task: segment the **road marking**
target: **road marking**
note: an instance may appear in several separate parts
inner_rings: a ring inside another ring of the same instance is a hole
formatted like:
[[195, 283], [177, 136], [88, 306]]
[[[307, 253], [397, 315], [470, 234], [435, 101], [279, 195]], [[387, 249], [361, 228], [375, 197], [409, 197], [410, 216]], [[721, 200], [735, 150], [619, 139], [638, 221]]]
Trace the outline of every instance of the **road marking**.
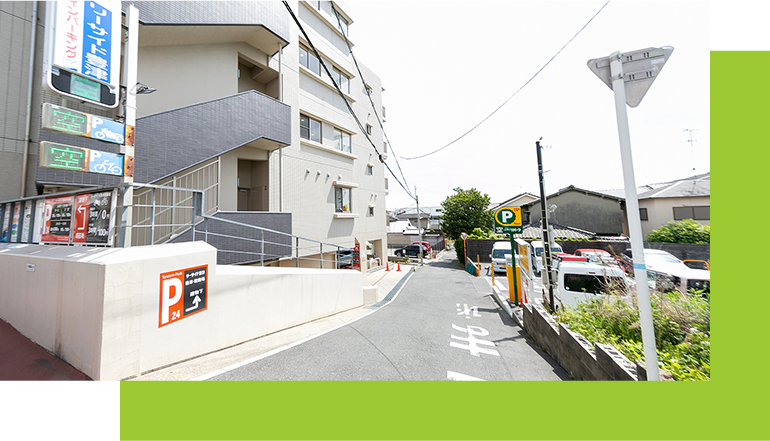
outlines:
[[450, 371], [447, 371], [447, 377], [449, 380], [458, 381], [487, 381], [482, 379], [463, 374], [458, 373]]
[[488, 331], [482, 328], [474, 326], [468, 326], [467, 329], [452, 324], [452, 327], [456, 330], [467, 333], [469, 337], [459, 337], [451, 334], [451, 338], [462, 341], [468, 342], [468, 344], [463, 344], [455, 342], [450, 342], [450, 347], [452, 347], [469, 350], [470, 354], [477, 357], [482, 353], [489, 355], [499, 356], [499, 354], [496, 350], [477, 347], [479, 344], [493, 347], [495, 346], [494, 342], [489, 341], [476, 338], [476, 336], [485, 336], [490, 335]]
[[467, 304], [463, 304], [462, 308], [458, 302], [457, 304], [457, 308], [458, 314], [456, 315], [465, 315], [467, 319], [471, 319], [471, 312], [474, 318], [475, 317], [481, 317], [481, 316], [478, 312], [478, 308], [477, 306], [473, 306], [469, 308]]

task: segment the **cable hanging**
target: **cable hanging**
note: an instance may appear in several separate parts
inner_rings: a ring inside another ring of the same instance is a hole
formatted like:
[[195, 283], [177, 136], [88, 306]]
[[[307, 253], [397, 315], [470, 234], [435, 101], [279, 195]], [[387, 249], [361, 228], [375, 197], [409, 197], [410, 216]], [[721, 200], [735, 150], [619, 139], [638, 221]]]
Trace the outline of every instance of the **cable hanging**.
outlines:
[[398, 178], [385, 161], [377, 148], [371, 139], [358, 118], [344, 94], [326, 65], [324, 60], [319, 53], [286, 0], [283, 0], [283, 3], [299, 28], [304, 37], [320, 64], [331, 80], [333, 85], [347, 107], [349, 112], [353, 117], [362, 133], [369, 142], [380, 160], [399, 184], [412, 199], [417, 199]]
[[409, 158], [405, 157], [400, 157], [405, 160], [409, 160], [420, 159], [437, 153], [459, 141], [480, 126], [495, 114], [542, 72], [576, 37], [580, 34], [607, 5], [612, 0], [608, 0], [588, 21], [560, 50], [528, 80], [512, 95], [490, 114], [481, 121], [466, 132], [448, 144], [440, 148], [426, 154]]

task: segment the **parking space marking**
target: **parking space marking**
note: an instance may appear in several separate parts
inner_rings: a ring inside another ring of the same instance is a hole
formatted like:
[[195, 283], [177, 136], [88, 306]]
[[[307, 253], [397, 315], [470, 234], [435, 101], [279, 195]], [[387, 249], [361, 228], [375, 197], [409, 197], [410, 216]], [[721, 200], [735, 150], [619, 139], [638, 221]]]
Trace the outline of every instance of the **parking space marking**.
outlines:
[[469, 344], [463, 344], [452, 341], [449, 346], [461, 349], [465, 349], [469, 351], [472, 356], [480, 357], [481, 353], [498, 356], [500, 355], [496, 350], [492, 349], [481, 348], [477, 345], [495, 346], [494, 342], [476, 338], [478, 336], [483, 337], [489, 335], [488, 331], [482, 328], [474, 326], [469, 326], [466, 328], [460, 327], [452, 324], [452, 326], [455, 330], [467, 333], [469, 337], [460, 337], [452, 334], [451, 338], [458, 340], [467, 342]]

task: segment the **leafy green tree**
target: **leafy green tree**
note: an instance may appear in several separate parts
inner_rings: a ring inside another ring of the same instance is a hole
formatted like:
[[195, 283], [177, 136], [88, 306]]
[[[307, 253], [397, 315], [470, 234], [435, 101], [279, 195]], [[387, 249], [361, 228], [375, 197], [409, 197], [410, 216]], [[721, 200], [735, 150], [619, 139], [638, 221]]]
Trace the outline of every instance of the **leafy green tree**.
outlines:
[[442, 203], [443, 212], [442, 219], [442, 231], [449, 237], [454, 240], [459, 239], [462, 232], [470, 233], [477, 228], [486, 233], [491, 232], [493, 224], [493, 213], [488, 208], [491, 200], [487, 194], [482, 194], [474, 188], [467, 190], [458, 187], [454, 189], [455, 194], [447, 197]]
[[689, 243], [693, 244], [710, 243], [710, 226], [700, 224], [691, 219], [686, 219], [681, 221], [671, 221], [660, 228], [651, 232], [646, 239], [647, 242], [670, 243]]

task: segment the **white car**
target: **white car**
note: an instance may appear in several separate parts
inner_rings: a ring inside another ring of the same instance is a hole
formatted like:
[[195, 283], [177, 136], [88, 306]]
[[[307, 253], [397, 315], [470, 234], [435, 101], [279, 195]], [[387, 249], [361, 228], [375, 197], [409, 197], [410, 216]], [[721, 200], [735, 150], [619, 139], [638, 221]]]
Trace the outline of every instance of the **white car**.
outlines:
[[[541, 273], [544, 268], [542, 257], [544, 250], [544, 246], [542, 241], [532, 241], [530, 248], [534, 254], [529, 257], [532, 259], [535, 275], [539, 277]], [[555, 253], [563, 253], [561, 246], [555, 243], [551, 248], [551, 252], [552, 258]]]
[[692, 289], [706, 292], [710, 292], [710, 271], [690, 268], [679, 259], [671, 254], [662, 250], [644, 249], [645, 261], [648, 277], [648, 286], [653, 289], [666, 290], [676, 289], [686, 293]]
[[493, 244], [492, 252], [490, 256], [492, 263], [492, 268], [493, 272], [506, 272], [506, 255], [511, 257], [512, 253], [511, 245], [509, 241], [500, 241]]
[[[586, 262], [562, 261], [557, 268], [557, 281], [554, 291], [555, 303], [557, 307], [566, 305], [574, 308], [581, 302], [587, 302], [594, 299], [606, 298], [612, 292], [626, 293], [628, 289], [628, 282], [622, 269], [618, 267]], [[549, 292], [544, 287], [543, 292], [544, 301], [548, 301]]]

